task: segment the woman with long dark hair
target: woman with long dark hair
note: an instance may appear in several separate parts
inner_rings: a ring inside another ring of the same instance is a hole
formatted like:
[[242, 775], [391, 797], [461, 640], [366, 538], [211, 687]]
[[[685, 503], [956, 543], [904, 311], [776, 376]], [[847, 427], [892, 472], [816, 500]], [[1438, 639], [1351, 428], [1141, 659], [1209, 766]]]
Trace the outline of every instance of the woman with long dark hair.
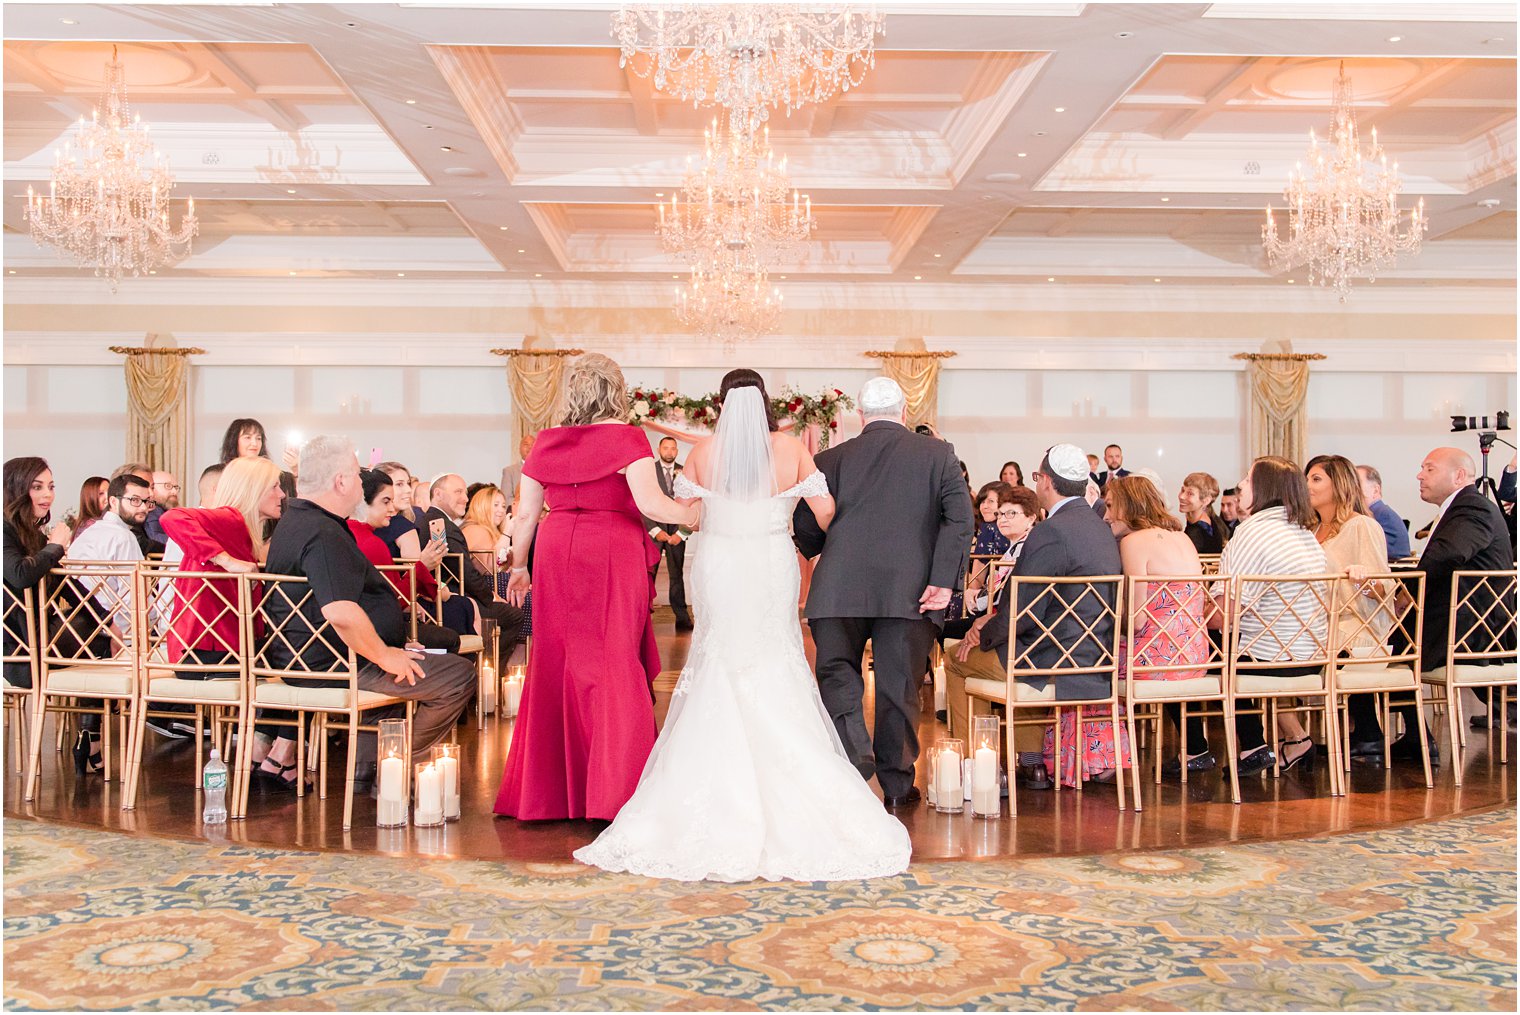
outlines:
[[220, 462], [224, 465], [238, 457], [257, 457], [270, 458], [267, 447], [267, 437], [264, 427], [257, 419], [249, 418], [234, 419], [228, 426], [221, 443]]
[[82, 533], [108, 510], [108, 493], [109, 481], [106, 477], [90, 476], [81, 486], [77, 511], [65, 516], [64, 522], [71, 524], [75, 538]]
[[[4, 585], [19, 597], [30, 588], [40, 597], [40, 588], [46, 575], [63, 557], [72, 538], [72, 532], [66, 523], [49, 524], [56, 491], [52, 474], [47, 462], [39, 457], [18, 457], [5, 462], [3, 468], [3, 487]], [[4, 679], [13, 686], [30, 687], [32, 683], [30, 668], [25, 663], [5, 663]], [[8, 656], [17, 648], [10, 623], [4, 629], [4, 651]]]

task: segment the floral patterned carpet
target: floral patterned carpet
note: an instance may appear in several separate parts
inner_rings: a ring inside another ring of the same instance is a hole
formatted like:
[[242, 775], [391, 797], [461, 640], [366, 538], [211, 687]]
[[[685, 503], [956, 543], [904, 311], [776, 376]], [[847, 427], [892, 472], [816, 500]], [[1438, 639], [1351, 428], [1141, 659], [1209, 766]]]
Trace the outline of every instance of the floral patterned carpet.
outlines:
[[867, 883], [690, 885], [603, 874], [577, 865], [409, 859], [284, 851], [150, 839], [21, 821], [4, 823], [4, 993], [10, 1010], [63, 1009], [743, 1009], [1207, 1009], [1516, 1010], [1516, 813], [1511, 809], [1395, 830], [1234, 847], [1084, 857], [918, 864], [904, 876]]

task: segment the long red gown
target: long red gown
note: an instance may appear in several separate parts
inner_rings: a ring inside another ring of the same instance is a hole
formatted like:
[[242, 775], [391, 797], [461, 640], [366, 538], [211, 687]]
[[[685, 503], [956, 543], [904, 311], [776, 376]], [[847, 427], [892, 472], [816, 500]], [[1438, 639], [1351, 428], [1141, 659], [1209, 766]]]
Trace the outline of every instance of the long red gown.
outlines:
[[533, 560], [533, 639], [529, 667], [495, 812], [523, 820], [612, 819], [632, 795], [657, 736], [650, 686], [661, 668], [650, 612], [654, 589], [651, 573], [660, 553], [646, 531], [621, 469], [652, 454], [644, 431], [630, 425], [598, 424], [542, 430], [522, 472], [543, 485], [550, 512], [538, 527]]

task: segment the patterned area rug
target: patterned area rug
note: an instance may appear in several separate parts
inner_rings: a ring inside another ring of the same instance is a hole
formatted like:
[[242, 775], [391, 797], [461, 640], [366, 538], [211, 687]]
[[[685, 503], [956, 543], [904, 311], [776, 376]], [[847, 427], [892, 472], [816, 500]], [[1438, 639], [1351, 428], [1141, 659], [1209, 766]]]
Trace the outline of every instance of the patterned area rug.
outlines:
[[1509, 810], [1389, 831], [1223, 848], [991, 862], [918, 864], [898, 879], [830, 884], [689, 885], [602, 874], [577, 865], [405, 859], [183, 843], [17, 821], [5, 822], [4, 985], [8, 1009], [671, 1009], [879, 1009], [883, 1008], [1516, 1010], [1516, 811]]

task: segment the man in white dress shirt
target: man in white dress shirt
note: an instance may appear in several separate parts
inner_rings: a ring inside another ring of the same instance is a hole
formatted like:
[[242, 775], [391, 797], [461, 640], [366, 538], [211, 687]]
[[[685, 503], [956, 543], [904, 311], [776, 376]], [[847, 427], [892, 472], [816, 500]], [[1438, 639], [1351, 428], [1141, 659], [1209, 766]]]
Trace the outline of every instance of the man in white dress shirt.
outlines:
[[[70, 545], [68, 560], [114, 562], [136, 562], [144, 556], [132, 526], [142, 526], [153, 503], [149, 483], [136, 474], [127, 473], [110, 480], [108, 488], [108, 510], [97, 523], [91, 526]], [[112, 577], [99, 582], [88, 578], [80, 579], [87, 589], [96, 589], [95, 598], [102, 608], [112, 614], [112, 623], [124, 641], [128, 641], [130, 624], [130, 578]]]

